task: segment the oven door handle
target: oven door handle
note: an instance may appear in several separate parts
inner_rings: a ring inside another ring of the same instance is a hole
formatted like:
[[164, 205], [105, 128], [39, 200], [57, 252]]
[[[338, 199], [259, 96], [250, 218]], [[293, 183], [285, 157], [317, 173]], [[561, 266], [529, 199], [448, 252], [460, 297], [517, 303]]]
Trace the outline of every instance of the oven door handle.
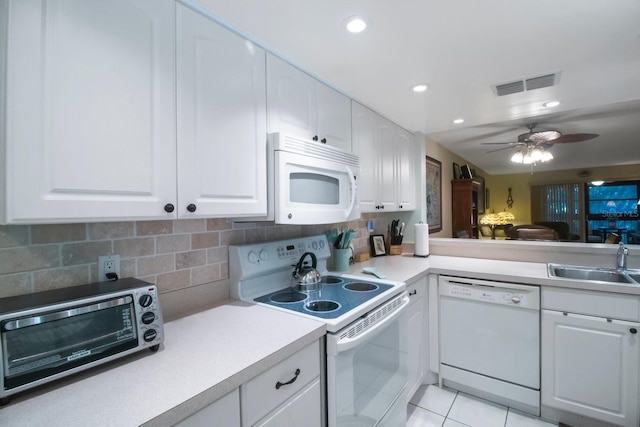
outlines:
[[402, 297], [402, 304], [390, 315], [361, 334], [353, 338], [345, 338], [337, 340], [335, 344], [335, 352], [336, 354], [347, 351], [361, 344], [379, 333], [392, 322], [402, 315], [409, 304], [410, 300], [406, 291]]
[[118, 306], [130, 304], [133, 301], [131, 296], [125, 296], [90, 305], [78, 307], [66, 310], [62, 310], [51, 313], [8, 321], [2, 325], [2, 330], [5, 331], [15, 330], [48, 322], [50, 322], [88, 313]]

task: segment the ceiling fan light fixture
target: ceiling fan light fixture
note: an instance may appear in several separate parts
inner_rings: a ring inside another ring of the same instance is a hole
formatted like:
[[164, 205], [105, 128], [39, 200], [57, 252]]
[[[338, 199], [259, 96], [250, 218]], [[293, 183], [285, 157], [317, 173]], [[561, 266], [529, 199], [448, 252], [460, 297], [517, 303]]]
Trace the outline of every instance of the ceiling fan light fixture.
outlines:
[[514, 153], [512, 157], [511, 156], [511, 161], [515, 163], [523, 163], [523, 154], [521, 151], [517, 151], [519, 152]]
[[542, 161], [543, 155], [543, 150], [540, 150], [542, 149], [536, 147], [532, 149], [530, 155], [533, 162], [535, 162]]

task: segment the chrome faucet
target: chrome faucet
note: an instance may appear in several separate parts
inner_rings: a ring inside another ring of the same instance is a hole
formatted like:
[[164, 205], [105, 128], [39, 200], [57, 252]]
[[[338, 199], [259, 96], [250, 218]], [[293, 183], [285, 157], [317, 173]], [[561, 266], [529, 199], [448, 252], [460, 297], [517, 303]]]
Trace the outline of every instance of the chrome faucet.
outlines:
[[616, 269], [620, 271], [623, 271], [627, 269], [627, 257], [629, 253], [629, 249], [623, 244], [625, 243], [620, 242], [619, 245], [616, 258]]

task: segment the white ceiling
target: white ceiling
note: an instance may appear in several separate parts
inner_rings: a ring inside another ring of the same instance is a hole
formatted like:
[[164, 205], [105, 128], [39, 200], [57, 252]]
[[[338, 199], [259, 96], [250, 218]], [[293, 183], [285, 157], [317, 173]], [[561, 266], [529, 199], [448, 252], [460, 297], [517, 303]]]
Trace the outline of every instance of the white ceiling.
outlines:
[[[490, 174], [519, 173], [529, 168], [508, 161], [514, 149], [487, 154], [494, 146], [484, 146], [480, 142], [511, 142], [527, 130], [526, 125], [536, 121], [539, 130], [553, 128], [565, 133], [598, 133], [599, 137], [590, 141], [552, 146], [554, 161], [536, 166], [537, 170], [586, 168], [604, 165], [640, 164], [640, 0], [630, 0], [268, 0], [197, 0], [200, 4], [247, 36], [313, 75], [411, 131], [420, 131]], [[490, 86], [560, 72], [559, 82], [552, 87], [498, 97]], [[349, 34], [342, 26], [344, 19], [353, 15], [363, 16], [370, 26], [359, 35]], [[429, 90], [421, 94], [414, 94], [409, 88], [418, 83], [429, 83]], [[551, 110], [542, 107], [542, 102], [559, 99], [561, 105]], [[464, 125], [454, 125], [452, 120], [464, 117]]]

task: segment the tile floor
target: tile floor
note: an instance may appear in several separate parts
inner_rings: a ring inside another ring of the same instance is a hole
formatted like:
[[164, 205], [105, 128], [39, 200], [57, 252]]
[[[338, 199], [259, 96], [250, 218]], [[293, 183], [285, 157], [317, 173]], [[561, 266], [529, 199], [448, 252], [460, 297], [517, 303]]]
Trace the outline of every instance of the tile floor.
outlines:
[[434, 426], [445, 427], [555, 427], [556, 425], [517, 411], [510, 408], [455, 391], [433, 385], [420, 387], [409, 403], [407, 427], [430, 427]]

